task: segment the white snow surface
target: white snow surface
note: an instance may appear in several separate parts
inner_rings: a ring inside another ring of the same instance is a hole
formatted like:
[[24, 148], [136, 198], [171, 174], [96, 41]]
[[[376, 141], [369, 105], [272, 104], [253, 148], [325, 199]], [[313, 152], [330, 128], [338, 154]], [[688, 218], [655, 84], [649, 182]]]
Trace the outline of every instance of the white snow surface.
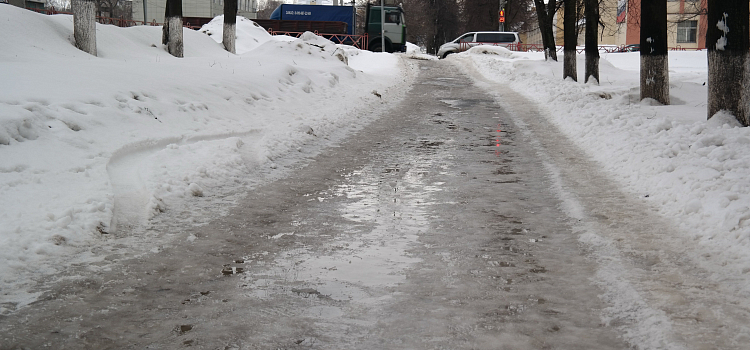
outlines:
[[[681, 236], [670, 237], [676, 246], [713, 273], [713, 279], [732, 285], [733, 291], [750, 298], [750, 151], [750, 128], [743, 128], [728, 112], [721, 112], [707, 120], [707, 52], [669, 52], [671, 106], [665, 106], [653, 101], [639, 101], [639, 53], [617, 53], [603, 54], [600, 63], [600, 85], [562, 81], [562, 62], [544, 61], [543, 53], [511, 52], [503, 48], [476, 47], [447, 59], [470, 60], [487, 79], [506, 83], [538, 104], [552, 122], [586, 154], [595, 160], [627, 191], [679, 227]], [[579, 54], [578, 61], [579, 82], [583, 79], [585, 58]]]
[[237, 55], [226, 52], [221, 44], [222, 18], [217, 18], [200, 31], [184, 29], [185, 59], [170, 57], [161, 43], [161, 27], [142, 26], [127, 28], [96, 24], [98, 57], [86, 54], [72, 45], [73, 17], [68, 15], [46, 16], [12, 6], [0, 6], [0, 188], [0, 314], [10, 312], [34, 300], [39, 294], [26, 292], [35, 281], [48, 280], [72, 263], [83, 264], [103, 259], [92, 251], [129, 231], [117, 232], [117, 227], [139, 227], [165, 210], [190, 208], [206, 198], [231, 202], [231, 196], [245, 192], [259, 172], [284, 167], [278, 161], [310, 158], [309, 145], [329, 144], [374, 120], [391, 103], [402, 97], [414, 74], [394, 55], [365, 52], [349, 47], [341, 47], [308, 32], [299, 39], [273, 38], [251, 21], [237, 17]]

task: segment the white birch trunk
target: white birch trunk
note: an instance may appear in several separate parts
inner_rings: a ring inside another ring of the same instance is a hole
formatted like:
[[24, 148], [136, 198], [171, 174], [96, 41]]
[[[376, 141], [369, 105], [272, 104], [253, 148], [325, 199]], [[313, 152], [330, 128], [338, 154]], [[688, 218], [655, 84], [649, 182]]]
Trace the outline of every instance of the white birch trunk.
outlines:
[[585, 69], [586, 77], [584, 80], [585, 83], [588, 83], [591, 78], [595, 84], [599, 84], [599, 65], [600, 57], [597, 50], [596, 54], [586, 53], [585, 65]]
[[236, 54], [235, 42], [236, 36], [236, 23], [227, 23], [225, 20], [223, 27], [223, 37], [222, 42], [226, 50], [231, 53]]
[[596, 0], [586, 0], [585, 7], [586, 28], [585, 37], [585, 77], [584, 82], [587, 84], [592, 77], [596, 84], [599, 84], [599, 60], [600, 58], [598, 48], [598, 31], [600, 18], [599, 7], [599, 2]]
[[97, 55], [96, 38], [96, 6], [94, 0], [72, 0], [72, 8], [74, 16], [74, 34], [75, 46], [81, 50], [95, 56]]
[[234, 54], [236, 53], [235, 43], [236, 35], [236, 25], [238, 2], [237, 0], [224, 0], [224, 8], [223, 35], [222, 42], [226, 50]]
[[564, 10], [564, 48], [563, 71], [563, 79], [571, 78], [572, 80], [577, 81], [577, 53], [576, 49], [577, 41], [577, 37], [576, 30], [577, 26], [576, 11], [576, 1], [566, 0]]
[[708, 26], [706, 36], [706, 43], [708, 50], [708, 119], [712, 117], [718, 112], [724, 110], [734, 115], [737, 120], [744, 126], [750, 126], [750, 93], [749, 89], [750, 75], [748, 64], [750, 64], [750, 35], [747, 30], [750, 25], [750, 6], [747, 0], [712, 0], [707, 3], [708, 17]]
[[664, 105], [670, 104], [670, 93], [668, 63], [667, 30], [667, 19], [668, 9], [666, 1], [641, 0], [640, 56], [641, 60], [640, 71], [640, 82], [641, 100], [648, 98], [653, 99]]
[[724, 110], [733, 114], [739, 122], [746, 126], [750, 125], [749, 117], [750, 117], [748, 94], [744, 86], [747, 86], [748, 73], [747, 72], [748, 68], [746, 63], [750, 61], [750, 54], [737, 52], [728, 52], [716, 50], [709, 50], [708, 55], [708, 118], [710, 118], [718, 112]]
[[167, 19], [168, 31], [168, 52], [172, 55], [180, 58], [184, 57], [183, 52], [183, 22], [182, 17], [170, 17]]
[[668, 55], [641, 55], [640, 76], [641, 99], [651, 98], [665, 105], [670, 104], [669, 90]]
[[565, 79], [570, 78], [575, 81], [577, 81], [577, 50], [564, 50], [564, 56], [563, 60], [564, 66], [563, 78]]

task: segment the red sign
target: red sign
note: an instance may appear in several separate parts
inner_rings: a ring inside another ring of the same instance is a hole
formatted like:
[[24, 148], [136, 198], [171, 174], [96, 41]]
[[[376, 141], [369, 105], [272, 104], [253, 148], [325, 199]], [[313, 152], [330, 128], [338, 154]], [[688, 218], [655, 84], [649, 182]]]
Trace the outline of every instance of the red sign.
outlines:
[[500, 10], [499, 13], [499, 21], [500, 23], [504, 23], [505, 21], [505, 17], [504, 10]]

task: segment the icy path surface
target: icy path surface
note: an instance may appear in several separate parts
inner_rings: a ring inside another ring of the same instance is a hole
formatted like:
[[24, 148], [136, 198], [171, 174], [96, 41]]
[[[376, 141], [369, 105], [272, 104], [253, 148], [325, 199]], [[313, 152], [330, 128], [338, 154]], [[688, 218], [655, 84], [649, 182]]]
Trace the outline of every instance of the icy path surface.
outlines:
[[144, 249], [112, 247], [99, 268], [83, 268], [79, 275], [53, 285], [36, 304], [0, 319], [0, 348], [43, 348], [47, 343], [62, 349], [136, 348], [283, 349], [741, 349], [747, 342], [747, 309], [720, 285], [708, 283], [704, 273], [662, 241], [673, 228], [617, 190], [600, 171], [539, 115], [532, 103], [504, 87], [487, 83], [447, 61], [425, 61], [417, 82], [405, 100], [378, 120], [276, 180], [257, 185], [226, 215], [201, 226], [189, 225], [190, 211], [166, 212], [151, 225], [139, 243]]
[[685, 254], [685, 243], [675, 241], [680, 238], [675, 225], [657, 214], [657, 209], [632, 196], [613, 188], [613, 181], [604, 175], [598, 164], [575, 154], [584, 154], [550, 124], [531, 103], [523, 103], [526, 99], [503, 85], [489, 82], [473, 69], [465, 69], [481, 87], [492, 91], [498, 100], [507, 101], [506, 107], [525, 139], [537, 149], [548, 173], [566, 214], [573, 219], [573, 230], [598, 266], [594, 280], [605, 291], [600, 297], [609, 304], [602, 315], [604, 323], [619, 329], [622, 337], [633, 347], [639, 349], [745, 349], [750, 342], [750, 305], [742, 295], [736, 281], [719, 278], [703, 267], [702, 262], [691, 260], [690, 256], [700, 256], [699, 245], [694, 245], [690, 254]]

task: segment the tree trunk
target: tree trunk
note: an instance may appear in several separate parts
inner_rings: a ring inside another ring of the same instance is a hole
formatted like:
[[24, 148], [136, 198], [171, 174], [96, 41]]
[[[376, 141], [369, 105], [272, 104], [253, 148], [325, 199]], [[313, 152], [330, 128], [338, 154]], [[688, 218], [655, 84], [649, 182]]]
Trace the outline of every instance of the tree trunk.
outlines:
[[720, 111], [725, 110], [733, 114], [740, 123], [745, 126], [750, 126], [750, 113], [748, 103], [750, 103], [750, 94], [746, 80], [750, 77], [747, 71], [748, 57], [750, 42], [748, 31], [749, 21], [749, 6], [747, 0], [709, 0], [708, 5], [708, 24], [706, 39], [706, 43], [708, 50], [708, 119]]
[[454, 39], [460, 34], [459, 29], [459, 11], [458, 2], [451, 0], [428, 0], [429, 11], [428, 18], [432, 21], [429, 25], [431, 29], [430, 32], [431, 37], [428, 43], [428, 52], [436, 52], [442, 44]]
[[183, 58], [183, 33], [182, 4], [182, 0], [167, 0], [165, 11], [165, 22], [163, 30], [163, 42], [167, 47], [169, 53], [173, 56]]
[[[169, 41], [169, 26], [167, 25], [163, 25], [162, 32], [162, 43], [163, 45], [167, 45]], [[167, 1], [167, 5], [165, 7], [165, 12], [164, 19], [168, 18], [170, 12], [169, 11], [169, 4], [170, 0], [165, 0]]]
[[598, 30], [600, 18], [599, 13], [599, 4], [598, 0], [586, 0], [585, 7], [586, 28], [585, 37], [585, 82], [588, 83], [590, 78], [593, 78], [597, 85], [599, 82], [599, 57], [600, 59], [598, 48]]
[[235, 45], [236, 31], [237, 0], [224, 0], [224, 11], [223, 34], [223, 38], [222, 42], [226, 50], [232, 53], [236, 53]]
[[577, 81], [577, 62], [576, 55], [577, 37], [576, 0], [565, 0], [564, 17], [564, 52], [563, 79], [571, 78], [572, 80]]
[[545, 7], [544, 0], [534, 0], [536, 8], [539, 28], [541, 33], [543, 44], [545, 51], [545, 59], [550, 59], [557, 61], [557, 51], [553, 30], [553, 23], [556, 10], [556, 0], [549, 0]]
[[641, 0], [641, 8], [640, 55], [641, 60], [640, 71], [640, 81], [641, 99], [651, 98], [663, 104], [669, 104], [669, 84], [667, 38], [667, 1]]
[[72, 7], [74, 18], [74, 38], [76, 47], [83, 51], [95, 56], [97, 55], [96, 40], [96, 4], [94, 0], [72, 0]]

